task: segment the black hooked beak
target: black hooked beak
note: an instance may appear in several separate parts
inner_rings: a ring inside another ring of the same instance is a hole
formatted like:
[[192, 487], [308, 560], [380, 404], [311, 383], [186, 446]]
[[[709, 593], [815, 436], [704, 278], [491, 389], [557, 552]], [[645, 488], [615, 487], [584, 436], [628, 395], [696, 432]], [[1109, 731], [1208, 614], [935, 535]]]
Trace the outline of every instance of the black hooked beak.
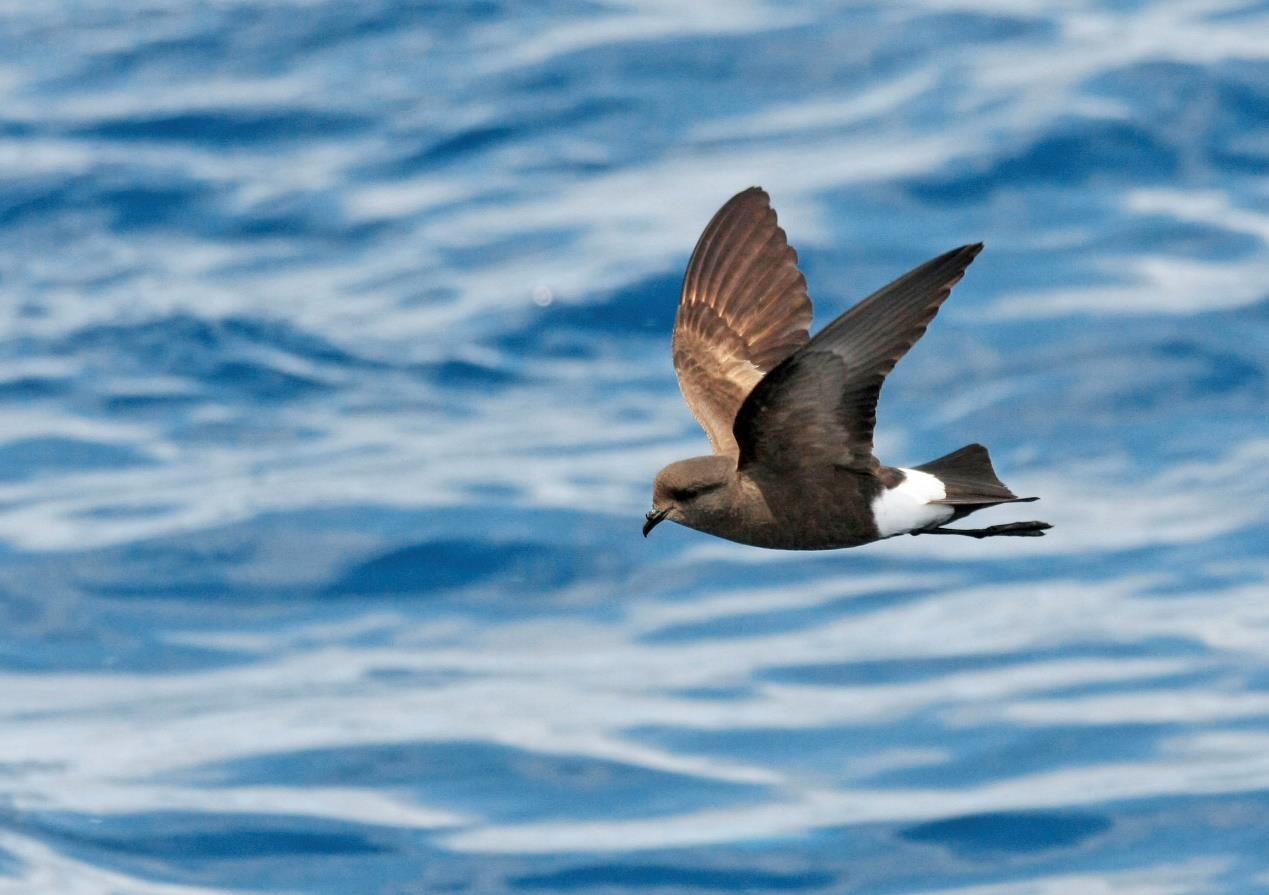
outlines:
[[655, 526], [665, 519], [670, 511], [669, 506], [660, 510], [654, 509], [648, 512], [645, 517], [645, 522], [642, 528], [643, 536], [646, 538]]

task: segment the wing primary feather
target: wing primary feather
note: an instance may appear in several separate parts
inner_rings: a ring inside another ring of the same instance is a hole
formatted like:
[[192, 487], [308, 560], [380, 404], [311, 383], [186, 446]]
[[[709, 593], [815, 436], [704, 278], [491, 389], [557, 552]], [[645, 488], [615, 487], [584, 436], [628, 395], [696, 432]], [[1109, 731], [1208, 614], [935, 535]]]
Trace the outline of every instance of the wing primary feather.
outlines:
[[[886, 376], [919, 339], [969, 265], [984, 247], [982, 243], [961, 246], [921, 265], [872, 294], [838, 317], [757, 384], [738, 412], [733, 433], [738, 446], [741, 466], [754, 462], [776, 463], [827, 462], [864, 471], [875, 471], [880, 466], [872, 452], [876, 405]], [[835, 389], [836, 395], [824, 395], [825, 387]], [[799, 408], [801, 413], [791, 413], [788, 408]]]
[[[746, 223], [746, 201], [736, 201], [726, 205], [724, 216], [716, 228], [711, 226], [711, 240], [703, 256], [702, 279], [698, 281], [698, 287], [710, 306], [720, 310], [725, 304], [727, 296], [720, 289], [734, 254], [741, 243], [742, 235], [739, 231]], [[742, 192], [741, 197], [747, 197]]]
[[732, 316], [746, 309], [738, 302], [739, 296], [735, 291], [737, 283], [743, 283], [757, 255], [751, 239], [762, 223], [763, 214], [740, 215], [736, 227], [730, 233], [724, 250], [715, 264], [715, 271], [711, 277], [710, 292], [717, 302], [715, 306]]

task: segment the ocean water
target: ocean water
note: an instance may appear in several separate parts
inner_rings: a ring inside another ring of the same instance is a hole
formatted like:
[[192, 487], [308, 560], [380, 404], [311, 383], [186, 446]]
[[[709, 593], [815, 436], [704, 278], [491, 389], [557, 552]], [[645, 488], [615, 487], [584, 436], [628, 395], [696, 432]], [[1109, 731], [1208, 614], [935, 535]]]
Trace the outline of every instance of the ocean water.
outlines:
[[[194, 895], [208, 893], [881, 893], [1151, 895], [1269, 892], [1269, 5], [1235, 0], [768, 2], [425, 2], [54, 0], [0, 3], [0, 893], [7, 895]], [[989, 445], [1004, 481], [1042, 502], [980, 514], [983, 524], [1037, 517], [1057, 526], [1044, 540], [907, 538], [826, 554], [764, 553], [667, 525], [638, 536], [656, 469], [707, 447], [678, 393], [667, 346], [681, 272], [698, 232], [722, 201], [752, 183], [768, 188], [808, 276], [819, 326], [908, 267], [965, 241], [988, 247], [882, 395], [877, 450], [890, 464], [917, 464], [975, 440]]]

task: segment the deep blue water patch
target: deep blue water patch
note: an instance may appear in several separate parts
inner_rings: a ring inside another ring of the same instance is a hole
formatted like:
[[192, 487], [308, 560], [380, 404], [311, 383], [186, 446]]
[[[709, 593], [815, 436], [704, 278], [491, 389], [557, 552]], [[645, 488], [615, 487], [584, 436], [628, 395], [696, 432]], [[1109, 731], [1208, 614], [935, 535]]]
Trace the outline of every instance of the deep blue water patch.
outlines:
[[382, 366], [374, 361], [354, 355], [324, 338], [304, 331], [291, 323], [277, 319], [241, 317], [203, 318], [187, 313], [175, 313], [163, 317], [88, 326], [46, 345], [30, 344], [28, 350], [40, 348], [62, 356], [87, 356], [101, 362], [109, 361], [132, 369], [193, 374], [216, 369], [231, 359], [265, 351], [280, 351], [311, 363], [353, 368]]
[[[1264, 132], [1268, 124], [1263, 112], [1269, 99], [1265, 62], [1257, 61], [1235, 66], [1228, 65], [1206, 66], [1185, 62], [1152, 60], [1133, 64], [1097, 75], [1087, 85], [1090, 92], [1110, 96], [1132, 105], [1135, 115], [1166, 131], [1177, 141], [1194, 142], [1215, 162], [1220, 162], [1250, 132]], [[1263, 166], [1263, 155], [1257, 157], [1249, 153], [1248, 160]], [[1177, 121], [1185, 121], [1190, 126], [1183, 128], [1174, 127]]]
[[409, 175], [435, 168], [465, 163], [478, 163], [482, 157], [506, 147], [514, 147], [536, 136], [548, 140], [556, 139], [566, 127], [574, 140], [605, 126], [605, 120], [629, 112], [633, 106], [629, 100], [614, 98], [593, 98], [576, 104], [545, 108], [538, 102], [527, 104], [519, 113], [492, 123], [480, 123], [439, 134], [431, 132], [398, 135], [403, 146], [420, 143], [418, 147], [396, 158], [368, 166], [366, 173], [376, 177]]
[[382, 595], [434, 595], [444, 591], [498, 579], [510, 586], [523, 588], [525, 595], [567, 585], [580, 574], [580, 570], [567, 553], [551, 544], [524, 542], [481, 543], [477, 541], [438, 540], [394, 549], [354, 565], [345, 571], [327, 590], [333, 596]]
[[[157, 676], [193, 673], [234, 667], [242, 663], [244, 656], [240, 652], [161, 642], [146, 636], [102, 635], [77, 627], [66, 629], [50, 623], [46, 618], [10, 627], [10, 635], [27, 634], [40, 637], [45, 643], [45, 651], [34, 649], [20, 641], [0, 642], [0, 669], [14, 674], [93, 673], [107, 667], [114, 672]], [[57, 647], [61, 656], [56, 662], [47, 656], [47, 647]]]
[[462, 360], [449, 360], [425, 367], [428, 377], [434, 379], [437, 384], [443, 387], [450, 388], [487, 390], [502, 388], [523, 382], [526, 378], [521, 372], [486, 364]]
[[162, 142], [184, 142], [220, 147], [257, 143], [275, 144], [279, 141], [337, 137], [366, 125], [366, 120], [360, 117], [327, 109], [301, 110], [288, 109], [270, 110], [241, 110], [222, 109], [197, 112], [191, 111], [162, 116], [107, 120], [81, 128], [80, 135], [111, 140]]
[[1028, 186], [1095, 183], [1102, 189], [1116, 183], [1160, 183], [1175, 175], [1180, 164], [1177, 151], [1149, 130], [1123, 122], [1076, 121], [1057, 133], [1047, 135], [1018, 150], [982, 157], [960, 165], [956, 174], [908, 181], [907, 188], [923, 200], [931, 202], [963, 202], [980, 201], [996, 191], [1016, 191]]
[[1255, 255], [1261, 242], [1251, 233], [1232, 231], [1219, 225], [1177, 221], [1169, 216], [1160, 215], [1154, 218], [1146, 217], [1127, 223], [1104, 240], [1105, 249], [1131, 256], [1143, 242], [1178, 257], [1210, 262], [1233, 261]]
[[23, 867], [22, 862], [15, 856], [3, 849], [0, 849], [0, 876], [11, 877], [9, 878], [18, 877]]
[[222, 886], [248, 872], [279, 891], [298, 885], [310, 891], [330, 891], [319, 881], [331, 873], [360, 873], [363, 879], [375, 879], [396, 862], [395, 855], [404, 838], [399, 831], [314, 818], [258, 814], [154, 812], [103, 817], [69, 814], [30, 816], [14, 827], [17, 833], [38, 836], [73, 859], [152, 881]]
[[0, 382], [0, 401], [23, 402], [64, 397], [72, 390], [68, 378], [47, 376], [20, 376]]
[[984, 858], [995, 852], [1012, 852], [1027, 853], [1074, 847], [1088, 839], [1110, 830], [1113, 824], [1109, 817], [1093, 814], [1061, 813], [991, 813], [959, 817], [917, 825], [901, 831], [899, 835], [911, 841], [943, 846], [964, 857]]
[[133, 446], [89, 441], [63, 437], [43, 437], [22, 439], [0, 445], [0, 481], [14, 481], [67, 471], [84, 472], [120, 469], [148, 465], [153, 461]]
[[1083, 725], [1053, 724], [1015, 732], [1008, 736], [956, 738], [957, 758], [877, 773], [868, 779], [871, 785], [909, 789], [951, 789], [987, 784], [1005, 774], [1021, 781], [1029, 774], [1055, 773], [1065, 768], [1080, 768], [1092, 763], [1119, 763], [1148, 762], [1158, 754], [1161, 743], [1178, 734], [1177, 725], [1150, 724], [1124, 725], [1093, 724]]
[[381, 853], [384, 849], [360, 834], [275, 829], [259, 826], [257, 818], [240, 818], [232, 816], [224, 819], [227, 829], [219, 831], [184, 832], [122, 838], [69, 836], [70, 841], [118, 854], [150, 858], [172, 858], [194, 856], [200, 861], [245, 860], [285, 856], [294, 859], [310, 856], [331, 856]]
[[544, 309], [536, 309], [523, 316], [524, 324], [495, 340], [498, 348], [516, 355], [539, 354], [551, 357], [584, 358], [593, 356], [601, 350], [614, 350], [630, 339], [667, 339], [677, 311], [677, 302], [682, 283], [681, 272], [650, 277], [616, 292], [599, 302], [578, 304], [558, 302]]
[[1236, 351], [1217, 351], [1207, 346], [1183, 339], [1166, 342], [1158, 346], [1157, 351], [1168, 360], [1192, 361], [1201, 364], [1202, 372], [1190, 378], [1190, 386], [1198, 395], [1221, 394], [1243, 390], [1260, 397], [1265, 395], [1267, 378], [1264, 366]]
[[499, 263], [507, 263], [528, 258], [552, 251], [561, 251], [574, 242], [577, 234], [568, 227], [557, 227], [522, 232], [510, 237], [501, 237], [444, 249], [442, 253], [446, 265], [460, 269], [477, 269]]
[[[330, 393], [337, 383], [367, 372], [382, 376], [427, 374], [427, 370], [407, 362], [394, 363], [369, 355], [355, 354], [332, 341], [277, 318], [230, 317], [207, 319], [184, 312], [159, 317], [91, 325], [65, 335], [46, 339], [27, 338], [13, 342], [3, 354], [20, 357], [43, 352], [76, 364], [82, 370], [77, 380], [40, 380], [14, 384], [15, 397], [56, 396], [64, 390], [80, 401], [85, 392], [97, 394], [101, 409], [107, 412], [174, 415], [205, 402], [285, 403]], [[143, 383], [161, 375], [173, 379], [161, 389], [144, 388]]]

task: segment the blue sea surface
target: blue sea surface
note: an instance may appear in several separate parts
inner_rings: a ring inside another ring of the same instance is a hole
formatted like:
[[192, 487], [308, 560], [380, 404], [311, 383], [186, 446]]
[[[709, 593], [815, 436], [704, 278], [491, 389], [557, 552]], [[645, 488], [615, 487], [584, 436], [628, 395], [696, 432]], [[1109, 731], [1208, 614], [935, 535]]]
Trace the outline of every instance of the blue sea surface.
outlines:
[[[946, 893], [950, 895], [1173, 895], [1269, 892], [1269, 5], [1245, 0], [781, 2], [762, 0], [349, 3], [326, 0], [0, 2], [0, 895], [204, 895], [208, 893]], [[1009, 486], [1042, 502], [980, 513], [983, 524], [1040, 517], [1056, 525], [1045, 539], [902, 538], [831, 554], [758, 551], [664, 524], [646, 541], [638, 535], [658, 467], [708, 448], [677, 390], [668, 345], [683, 267], [699, 231], [728, 196], [755, 183], [768, 188], [810, 283], [818, 327], [914, 264], [968, 241], [988, 244], [929, 332], [890, 378], [880, 405], [879, 456], [909, 466], [981, 440]]]

